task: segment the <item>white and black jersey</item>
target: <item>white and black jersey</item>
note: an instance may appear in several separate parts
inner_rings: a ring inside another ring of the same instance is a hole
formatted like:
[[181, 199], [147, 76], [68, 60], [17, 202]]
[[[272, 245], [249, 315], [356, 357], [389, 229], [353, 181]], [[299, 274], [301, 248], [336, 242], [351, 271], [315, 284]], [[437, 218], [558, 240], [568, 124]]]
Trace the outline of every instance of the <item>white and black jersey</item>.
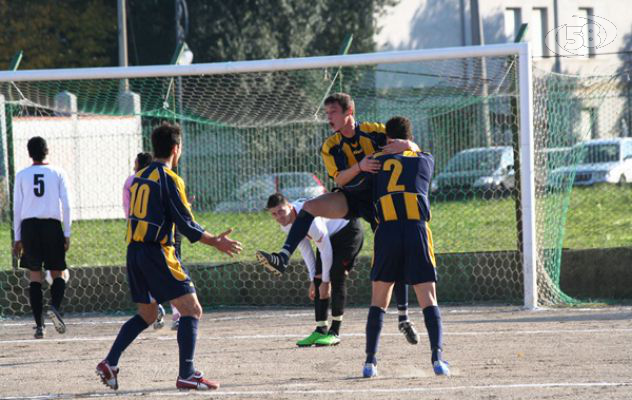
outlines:
[[20, 171], [16, 176], [14, 187], [14, 230], [15, 240], [23, 242], [24, 254], [21, 261], [23, 267], [35, 270], [39, 270], [43, 264], [46, 269], [65, 269], [64, 242], [64, 237], [70, 237], [71, 231], [71, 219], [69, 194], [65, 174], [62, 169], [43, 164], [35, 164]]
[[[342, 254], [342, 249], [335, 249], [333, 243], [335, 243], [334, 238], [340, 233], [346, 232], [348, 226], [350, 231], [355, 232], [357, 221], [353, 220], [351, 221], [344, 219], [331, 219], [320, 217], [315, 217], [310, 227], [307, 236], [299, 243], [298, 247], [308, 269], [310, 280], [313, 280], [315, 275], [322, 273], [322, 279], [325, 283], [330, 281], [330, 275], [332, 271], [337, 269], [336, 257], [336, 253]], [[302, 208], [303, 202], [297, 201], [292, 203], [294, 213], [298, 214]], [[359, 237], [354, 233], [354, 240], [360, 248], [363, 238], [361, 228], [358, 224], [360, 231]], [[314, 242], [318, 250], [317, 254], [315, 255], [309, 241], [310, 239]], [[285, 226], [280, 226], [282, 230], [287, 233], [291, 229], [292, 223]], [[354, 257], [358, 254], [355, 252]], [[346, 254], [346, 247], [344, 251]]]

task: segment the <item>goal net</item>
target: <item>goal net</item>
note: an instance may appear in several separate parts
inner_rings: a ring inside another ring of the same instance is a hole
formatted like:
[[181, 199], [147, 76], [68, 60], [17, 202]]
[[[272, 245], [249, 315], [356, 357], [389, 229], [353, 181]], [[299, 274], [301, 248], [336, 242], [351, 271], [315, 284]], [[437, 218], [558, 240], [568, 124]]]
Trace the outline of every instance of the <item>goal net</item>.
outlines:
[[[255, 263], [254, 253], [256, 249], [277, 250], [285, 238], [276, 222], [263, 211], [268, 195], [280, 190], [292, 199], [310, 197], [333, 187], [320, 158], [320, 146], [330, 133], [321, 104], [328, 94], [339, 91], [350, 93], [356, 102], [356, 121], [384, 121], [398, 114], [412, 119], [416, 143], [435, 155], [436, 165], [431, 198], [433, 235], [439, 275], [439, 297], [444, 302], [499, 302], [529, 305], [574, 302], [560, 288], [560, 268], [565, 218], [573, 176], [551, 173], [575, 162], [577, 107], [582, 96], [603, 97], [610, 84], [606, 78], [583, 79], [537, 72], [531, 77], [526, 44], [495, 46], [296, 59], [176, 66], [59, 70], [0, 73], [2, 148], [0, 167], [2, 215], [0, 245], [9, 249], [11, 237], [10, 190], [15, 173], [29, 164], [26, 142], [31, 136], [42, 136], [49, 142], [49, 163], [61, 166], [68, 174], [72, 193], [73, 235], [67, 259], [71, 271], [64, 310], [70, 312], [131, 310], [125, 272], [125, 220], [121, 200], [124, 180], [131, 174], [136, 153], [151, 150], [150, 131], [162, 121], [178, 122], [184, 130], [184, 151], [178, 173], [183, 176], [196, 218], [206, 229], [216, 233], [234, 226], [234, 237], [245, 245], [242, 254], [232, 259], [205, 246], [183, 243], [182, 262], [191, 274], [203, 306], [236, 305], [309, 305], [307, 272], [298, 255], [283, 278], [274, 278]], [[26, 276], [8, 252], [0, 253], [0, 316], [30, 313]], [[366, 305], [370, 298], [369, 268], [374, 237], [366, 224], [364, 248], [350, 276], [349, 303]]]

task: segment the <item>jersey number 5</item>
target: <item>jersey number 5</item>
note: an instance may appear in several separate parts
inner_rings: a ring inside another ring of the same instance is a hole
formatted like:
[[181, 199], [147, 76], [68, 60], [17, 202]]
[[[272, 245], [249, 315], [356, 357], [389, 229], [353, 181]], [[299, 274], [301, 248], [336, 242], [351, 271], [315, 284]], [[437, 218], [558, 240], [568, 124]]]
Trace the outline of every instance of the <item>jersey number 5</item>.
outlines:
[[141, 219], [146, 217], [147, 213], [148, 204], [150, 191], [149, 185], [145, 184], [140, 185], [140, 188], [138, 183], [136, 183], [131, 186], [130, 190], [131, 194], [130, 207], [130, 215]]
[[383, 171], [392, 171], [387, 188], [389, 193], [394, 192], [400, 192], [405, 191], [405, 186], [397, 183], [403, 169], [401, 162], [395, 159], [388, 159], [383, 165]]
[[35, 196], [40, 197], [44, 196], [45, 189], [44, 174], [35, 174], [33, 175], [34, 181], [34, 192]]

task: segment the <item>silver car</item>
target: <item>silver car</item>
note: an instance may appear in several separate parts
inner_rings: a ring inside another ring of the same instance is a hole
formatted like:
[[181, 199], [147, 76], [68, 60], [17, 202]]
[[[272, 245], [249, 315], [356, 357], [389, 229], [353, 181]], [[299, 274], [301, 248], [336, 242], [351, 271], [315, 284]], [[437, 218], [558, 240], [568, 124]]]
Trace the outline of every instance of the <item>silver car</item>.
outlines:
[[509, 146], [495, 146], [497, 147], [474, 148], [461, 151], [451, 158], [442, 172], [433, 179], [430, 190], [435, 193], [456, 193], [505, 191], [513, 189], [515, 182], [515, 176], [513, 154], [513, 149]]
[[239, 186], [228, 199], [219, 203], [214, 210], [216, 212], [245, 212], [260, 211], [264, 209], [267, 200], [270, 195], [277, 192], [281, 192], [291, 201], [302, 198], [312, 198], [320, 195], [326, 192], [326, 189], [317, 176], [309, 172], [288, 172], [284, 173], [278, 173], [261, 175], [253, 177]]
[[577, 164], [556, 169], [551, 173], [550, 186], [575, 172], [574, 185], [581, 186], [593, 185], [599, 183], [622, 184], [632, 181], [632, 138], [615, 138], [611, 139], [600, 139], [590, 140], [578, 143], [573, 149], [573, 154]]

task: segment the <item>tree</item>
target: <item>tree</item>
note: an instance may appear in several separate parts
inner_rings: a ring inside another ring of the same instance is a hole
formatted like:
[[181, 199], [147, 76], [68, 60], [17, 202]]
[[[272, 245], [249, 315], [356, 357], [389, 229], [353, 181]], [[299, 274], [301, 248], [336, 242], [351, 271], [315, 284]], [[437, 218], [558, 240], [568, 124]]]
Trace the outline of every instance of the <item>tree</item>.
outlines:
[[20, 69], [104, 66], [116, 64], [117, 42], [116, 7], [112, 8], [108, 0], [69, 0], [61, 2], [54, 0], [0, 0], [0, 68], [7, 68], [11, 58], [19, 50], [24, 50], [24, 57]]

